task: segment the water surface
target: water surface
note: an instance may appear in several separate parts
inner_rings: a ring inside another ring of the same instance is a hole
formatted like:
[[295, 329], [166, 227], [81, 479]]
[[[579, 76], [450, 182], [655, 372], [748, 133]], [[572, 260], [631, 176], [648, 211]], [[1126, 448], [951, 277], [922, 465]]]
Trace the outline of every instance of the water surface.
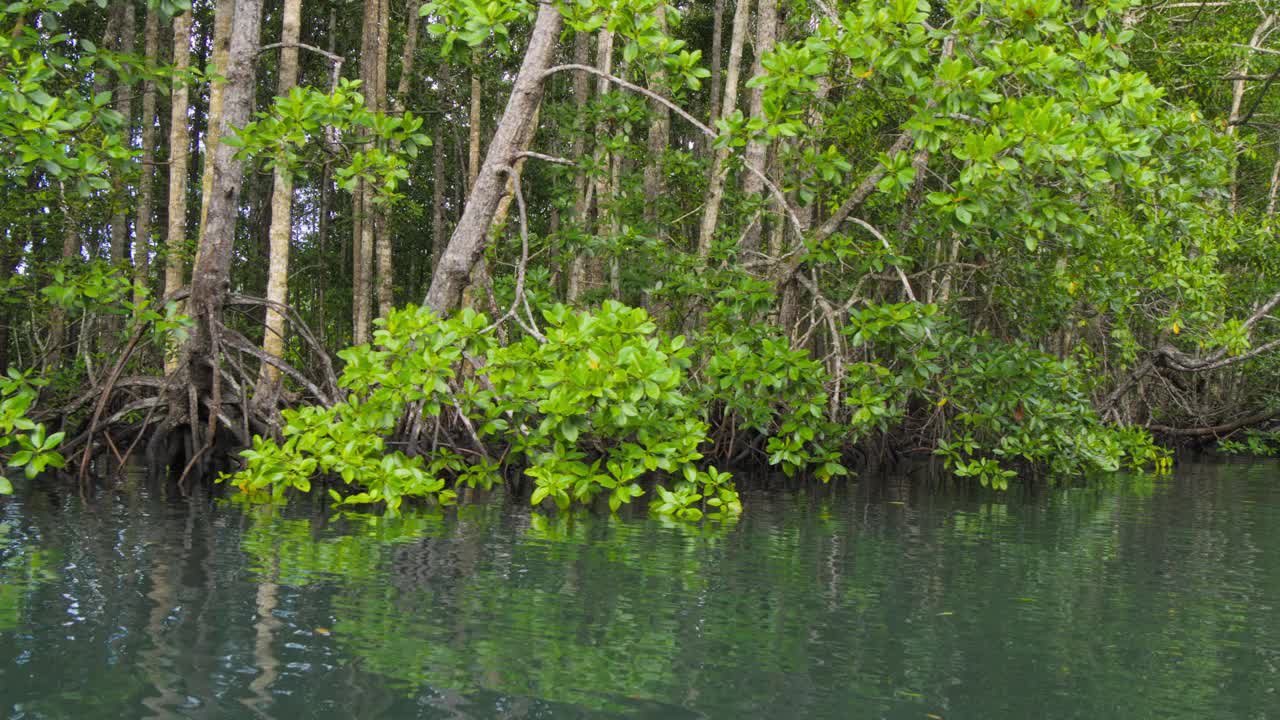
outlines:
[[199, 492], [189, 497], [135, 480], [89, 500], [49, 485], [20, 485], [17, 497], [0, 501], [0, 716], [18, 718], [98, 717], [761, 718], [1280, 718], [1280, 463], [1183, 464], [1169, 479], [1120, 479], [1097, 488], [1061, 488], [1003, 494], [922, 486], [903, 478], [876, 479], [796, 493], [748, 491], [745, 516], [734, 525], [685, 527], [637, 517], [540, 515], [501, 500], [392, 519], [336, 518], [305, 501], [283, 509], [241, 506]]

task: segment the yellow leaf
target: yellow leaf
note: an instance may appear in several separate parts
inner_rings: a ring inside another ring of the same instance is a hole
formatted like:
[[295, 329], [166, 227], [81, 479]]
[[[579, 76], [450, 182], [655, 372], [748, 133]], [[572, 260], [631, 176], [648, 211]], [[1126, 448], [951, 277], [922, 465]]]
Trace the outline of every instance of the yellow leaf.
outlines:
[[1077, 289], [1078, 285], [1075, 281], [1069, 282], [1068, 289], [1069, 294], [1074, 295]]

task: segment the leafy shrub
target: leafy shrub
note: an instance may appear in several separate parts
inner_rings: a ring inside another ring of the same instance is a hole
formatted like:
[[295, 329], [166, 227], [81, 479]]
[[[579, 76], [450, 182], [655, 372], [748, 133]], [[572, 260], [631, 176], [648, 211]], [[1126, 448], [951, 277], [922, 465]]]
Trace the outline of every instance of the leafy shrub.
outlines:
[[926, 423], [938, 428], [935, 452], [957, 476], [977, 478], [982, 485], [1005, 489], [1018, 464], [1047, 467], [1052, 473], [1062, 475], [1167, 465], [1167, 453], [1155, 446], [1149, 434], [1138, 428], [1108, 426], [1101, 421], [1090, 402], [1087, 382], [1078, 363], [1042, 352], [1024, 343], [1003, 341], [986, 334], [973, 334], [963, 324], [939, 314], [934, 306], [907, 303], [874, 305], [853, 313], [848, 332], [852, 344], [863, 347], [866, 361], [852, 368], [851, 384], [862, 387], [849, 395], [855, 425], [875, 422], [885, 431], [887, 419], [903, 417], [911, 404], [929, 409]]
[[848, 472], [839, 462], [843, 429], [828, 420], [828, 385], [830, 377], [824, 366], [803, 350], [792, 350], [786, 336], [775, 327], [762, 323], [730, 322], [722, 317], [721, 322], [714, 322], [698, 341], [698, 353], [707, 362], [694, 394], [718, 416], [721, 424], [732, 424], [734, 434], [744, 431], [764, 436], [769, 465], [780, 466], [788, 477], [799, 471], [811, 472], [824, 482]]
[[[736, 515], [742, 507], [728, 474], [698, 467], [707, 427], [695, 402], [682, 391], [690, 352], [682, 337], [661, 338], [646, 312], [609, 301], [595, 313], [573, 312], [561, 305], [546, 310], [545, 342], [529, 336], [505, 346], [496, 345], [485, 316], [467, 311], [443, 321], [426, 309], [412, 307], [392, 313], [375, 333], [375, 344], [355, 347], [340, 354], [347, 363], [340, 382], [349, 396], [331, 408], [308, 407], [286, 411], [283, 443], [255, 437], [253, 448], [243, 453], [249, 464], [231, 480], [241, 489], [281, 498], [288, 489], [308, 492], [315, 475], [336, 475], [355, 492], [329, 491], [338, 504], [384, 503], [394, 511], [405, 497], [429, 497], [441, 502], [453, 501], [458, 484], [491, 486], [502, 464], [515, 462], [536, 482], [531, 501], [536, 505], [548, 499], [562, 509], [606, 495], [612, 511], [645, 493], [639, 482], [645, 474], [658, 471], [677, 479], [671, 490], [660, 486], [653, 512], [693, 520], [707, 513]], [[409, 451], [387, 449], [388, 439], [429, 423], [433, 439], [441, 431], [470, 436], [449, 448], [422, 445], [419, 432], [409, 431]]]
[[[6, 376], [0, 376], [0, 456], [4, 457], [8, 467], [22, 468], [27, 478], [33, 478], [47, 468], [62, 468], [66, 461], [56, 450], [65, 436], [61, 431], [48, 435], [44, 425], [34, 422], [27, 417], [27, 413], [38, 394], [37, 389], [44, 381], [10, 367]], [[0, 494], [11, 494], [13, 489], [9, 479], [0, 474]], [[15, 446], [17, 450], [9, 454], [8, 449]]]

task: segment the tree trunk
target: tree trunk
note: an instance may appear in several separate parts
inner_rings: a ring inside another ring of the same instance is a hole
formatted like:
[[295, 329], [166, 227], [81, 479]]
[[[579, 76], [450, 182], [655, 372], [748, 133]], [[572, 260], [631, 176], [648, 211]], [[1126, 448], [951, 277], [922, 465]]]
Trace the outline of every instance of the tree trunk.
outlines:
[[[288, 305], [288, 278], [292, 223], [293, 178], [285, 168], [277, 167], [274, 171], [269, 242], [269, 263], [266, 299], [271, 303], [266, 309], [263, 349], [270, 356], [283, 358], [285, 339], [285, 317], [279, 306]], [[299, 49], [301, 0], [285, 0], [283, 10], [277, 96], [287, 96], [297, 83]], [[255, 398], [262, 397], [273, 403], [280, 370], [267, 363], [262, 363]]]
[[[210, 367], [216, 351], [223, 306], [229, 289], [229, 279], [244, 164], [236, 158], [236, 148], [219, 142], [211, 159], [212, 179], [205, 228], [205, 243], [193, 273], [190, 307], [195, 327], [188, 344], [188, 368], [197, 391], [206, 394], [215, 376]], [[246, 124], [250, 119], [254, 99], [255, 57], [258, 49], [263, 0], [236, 0], [235, 15], [230, 35], [222, 108], [218, 133], [222, 135]]]
[[[127, 256], [128, 239], [127, 194], [126, 185], [122, 176], [118, 175], [113, 182], [115, 210], [110, 220], [111, 234], [109, 254], [110, 261], [113, 266], [122, 270]], [[133, 54], [135, 46], [136, 22], [134, 2], [121, 2], [119, 6], [118, 48], [121, 53]], [[131, 128], [133, 94], [131, 85], [120, 72], [115, 92], [115, 109], [123, 118], [124, 128]]]
[[[133, 300], [136, 308], [140, 308], [150, 281], [149, 277], [153, 199], [155, 176], [156, 126], [156, 86], [153, 80], [147, 79], [143, 87], [141, 129], [141, 146], [142, 150], [133, 258], [134, 266], [134, 291]], [[148, 10], [146, 16], [144, 48], [149, 66], [153, 66], [159, 54], [160, 30], [159, 13], [155, 10]]]
[[[468, 198], [474, 187], [480, 170], [481, 152], [482, 111], [483, 107], [482, 86], [479, 74], [481, 59], [479, 53], [473, 53], [471, 57], [467, 181], [466, 188]], [[470, 279], [464, 291], [462, 302], [463, 307], [475, 309], [480, 307], [476, 295], [491, 289], [491, 281], [488, 274], [486, 260], [482, 254], [473, 267]]]
[[[184, 83], [175, 81], [171, 93], [169, 154], [170, 158], [164, 294], [169, 296], [185, 284], [184, 256], [186, 249], [187, 184], [190, 155], [190, 140], [188, 122], [188, 86]], [[174, 70], [180, 76], [190, 68], [190, 43], [192, 12], [187, 12], [174, 17]]]
[[478, 71], [481, 60], [478, 53], [472, 55], [470, 79], [469, 134], [467, 177], [467, 188], [468, 194], [473, 190], [480, 170], [481, 148], [482, 87]]
[[[571, 259], [566, 288], [566, 298], [570, 304], [575, 303], [586, 288], [586, 258], [579, 250]], [[574, 204], [572, 218], [573, 225], [579, 229], [586, 229], [589, 204], [586, 174], [580, 172], [574, 175]], [[573, 80], [574, 118], [580, 120], [585, 117], [590, 88], [588, 74], [584, 71], [575, 71]], [[574, 63], [585, 66], [589, 62], [590, 36], [584, 32], [577, 32], [575, 36]], [[571, 159], [578, 163], [585, 154], [587, 133], [585, 127], [575, 127], [571, 150]]]
[[437, 267], [445, 247], [445, 177], [444, 134], [442, 129], [437, 129], [433, 143], [432, 210], [432, 252], [431, 273]]
[[[593, 166], [604, 170], [596, 179], [593, 193], [595, 214], [594, 235], [613, 237], [611, 219], [615, 212], [609, 204], [613, 198], [612, 185], [614, 174], [613, 157], [606, 145], [609, 128], [603, 115], [595, 130], [596, 145]], [[596, 67], [607, 75], [613, 74], [613, 48], [614, 34], [607, 26], [598, 31]], [[587, 289], [601, 287], [605, 284], [603, 257], [586, 257], [586, 279], [584, 285]], [[596, 97], [602, 97], [609, 92], [610, 83], [605, 77], [597, 77]]]
[[[700, 226], [698, 252], [700, 260], [704, 263], [710, 255], [717, 226], [720, 206], [723, 197], [725, 165], [728, 155], [728, 148], [721, 148], [714, 153], [702, 221]], [[736, 110], [737, 92], [742, 54], [750, 11], [750, 0], [737, 0], [732, 29], [729, 59], [725, 75], [724, 98], [721, 107], [721, 116], [732, 115]]]
[[[353, 194], [353, 334], [356, 345], [369, 342], [370, 332], [375, 236], [375, 213], [373, 189], [366, 183], [359, 182]], [[380, 63], [379, 58], [385, 58], [385, 50], [380, 47], [383, 36], [383, 0], [365, 0], [363, 16], [360, 73], [367, 108], [375, 111], [380, 109], [379, 100], [385, 97], [385, 84], [380, 77], [380, 68], [385, 68], [385, 60]]]
[[419, 8], [422, 4], [422, 0], [408, 0], [407, 4], [406, 29], [406, 36], [401, 57], [401, 72], [393, 102], [396, 104], [396, 110], [403, 111], [411, 86], [414, 67], [418, 32], [419, 32]]
[[[1233, 82], [1232, 98], [1227, 127], [1228, 136], [1234, 138], [1237, 133], [1237, 126], [1241, 119], [1241, 112], [1252, 53], [1262, 45], [1276, 20], [1276, 14], [1266, 14], [1254, 31], [1249, 42], [1249, 48], [1244, 55], [1234, 74], [1236, 78]], [[1231, 171], [1229, 208], [1233, 214], [1237, 209], [1239, 184], [1238, 180], [1239, 152], [1232, 158]]]
[[[752, 52], [754, 56], [752, 73], [753, 77], [763, 75], [762, 57], [771, 51], [776, 43], [778, 14], [777, 9], [777, 0], [758, 0], [756, 42]], [[766, 168], [768, 147], [763, 140], [753, 137], [748, 143], [745, 155], [745, 163], [750, 170], [744, 174], [742, 184], [744, 195], [751, 200], [760, 200], [764, 190], [763, 174]], [[740, 251], [745, 254], [757, 252], [761, 249], [762, 226], [761, 213], [754, 213], [741, 239]], [[763, 95], [761, 87], [752, 87], [749, 92], [749, 117], [764, 120]]]
[[[393, 282], [394, 274], [392, 269], [390, 236], [387, 226], [386, 209], [384, 205], [372, 203], [373, 189], [368, 187], [369, 201], [372, 205], [374, 238], [378, 278], [376, 288], [379, 317], [384, 317], [390, 313], [393, 305]], [[387, 91], [387, 76], [389, 40], [389, 0], [380, 0], [377, 55], [377, 81], [375, 92], [378, 112], [386, 112], [388, 108]]]
[[498, 124], [469, 200], [434, 273], [432, 282], [424, 303], [439, 314], [444, 315], [456, 309], [473, 265], [482, 256], [490, 225], [505, 190], [505, 171], [510, 167], [531, 137], [534, 129], [533, 117], [540, 104], [545, 84], [545, 71], [549, 68], [563, 19], [553, 3], [540, 3], [528, 46], [507, 105]]
[[203, 250], [213, 177], [212, 159], [220, 142], [222, 124], [221, 120], [224, 104], [225, 88], [229, 63], [229, 47], [237, 0], [215, 0], [213, 43], [211, 64], [216, 77], [210, 81], [208, 109], [206, 115], [206, 130], [204, 142], [201, 204], [196, 263]]
[[[715, 0], [714, 9], [711, 60], [710, 92], [711, 98], [711, 110], [709, 116], [709, 127], [714, 128], [720, 117], [722, 88], [722, 59], [723, 21], [725, 0]], [[714, 138], [706, 138], [707, 149], [712, 151]]]
[[[666, 105], [651, 100], [651, 111], [654, 115], [648, 134], [648, 162], [645, 166], [643, 184], [645, 199], [643, 216], [647, 224], [656, 226], [659, 216], [659, 210], [665, 190], [665, 172], [663, 157], [669, 143], [670, 135], [670, 112]], [[665, 4], [659, 4], [654, 11], [658, 29], [665, 35], [667, 31]], [[652, 83], [665, 96], [665, 73], [659, 64], [659, 69], [653, 74]], [[661, 230], [655, 227], [661, 235]]]

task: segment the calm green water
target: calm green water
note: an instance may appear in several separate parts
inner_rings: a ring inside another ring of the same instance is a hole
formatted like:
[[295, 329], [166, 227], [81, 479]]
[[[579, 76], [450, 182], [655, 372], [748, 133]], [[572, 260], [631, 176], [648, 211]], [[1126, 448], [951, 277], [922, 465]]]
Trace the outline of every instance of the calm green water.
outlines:
[[0, 507], [0, 717], [411, 717], [1280, 718], [1280, 464], [1183, 465], [1171, 479], [1115, 482], [1103, 489], [1052, 489], [1019, 496], [929, 489], [896, 478], [798, 494], [749, 492], [745, 517], [734, 526], [691, 528], [600, 516], [546, 517], [496, 502], [398, 519], [327, 519], [317, 507], [245, 508], [202, 495], [183, 499], [140, 485], [84, 503], [74, 494], [27, 486]]

